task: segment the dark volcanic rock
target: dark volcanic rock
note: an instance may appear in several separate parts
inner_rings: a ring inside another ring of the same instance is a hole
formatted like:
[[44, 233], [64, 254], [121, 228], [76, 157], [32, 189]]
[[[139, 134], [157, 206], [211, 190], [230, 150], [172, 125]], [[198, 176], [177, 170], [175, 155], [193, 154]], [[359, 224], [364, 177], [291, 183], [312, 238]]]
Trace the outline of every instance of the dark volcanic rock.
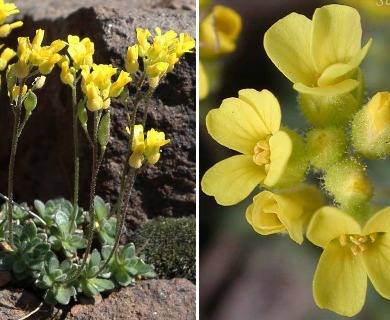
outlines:
[[[158, 216], [181, 216], [195, 214], [195, 90], [196, 82], [195, 69], [196, 63], [195, 54], [185, 54], [172, 72], [161, 83], [150, 102], [146, 129], [152, 127], [165, 132], [171, 143], [164, 147], [161, 159], [157, 165], [149, 167], [139, 175], [130, 202], [127, 224], [128, 229], [133, 229], [146, 219]], [[59, 72], [56, 70], [48, 76], [47, 84], [38, 94], [38, 106], [34, 111], [21, 137], [16, 162], [15, 191], [15, 200], [32, 203], [35, 198], [45, 201], [51, 198], [61, 196], [70, 199], [72, 195], [73, 175], [73, 161], [70, 88], [59, 83]], [[159, 26], [164, 30], [171, 29], [180, 32], [185, 32], [195, 36], [195, 13], [189, 10], [153, 9], [119, 9], [100, 7], [87, 9], [81, 9], [68, 17], [55, 20], [35, 20], [27, 17], [23, 28], [17, 29], [9, 40], [10, 46], [15, 48], [16, 36], [28, 36], [33, 37], [37, 28], [42, 28], [46, 30], [44, 45], [58, 38], [66, 40], [68, 34], [76, 34], [82, 37], [90, 37], [95, 44], [95, 63], [111, 63], [115, 66], [123, 67], [125, 54], [128, 46], [136, 42], [135, 27], [152, 29]], [[126, 140], [124, 110], [118, 101], [113, 100], [111, 110], [113, 122], [110, 141], [98, 180], [97, 193], [112, 204], [118, 196], [119, 179], [126, 152]], [[7, 168], [10, 146], [13, 116], [10, 108], [4, 108], [0, 120], [1, 149], [0, 154], [0, 190], [5, 194], [7, 181]], [[84, 136], [80, 134], [81, 142], [81, 159], [80, 202], [86, 209], [88, 201], [90, 173], [90, 153]], [[7, 105], [7, 100], [3, 96], [2, 105]]]
[[135, 287], [127, 287], [118, 292], [113, 293], [106, 299], [98, 305], [77, 305], [72, 308], [66, 319], [81, 320], [110, 319], [123, 320], [127, 319], [138, 320], [191, 320], [196, 319], [196, 294], [195, 285], [185, 279], [174, 279], [172, 280], [158, 280], [142, 281], [137, 283]]

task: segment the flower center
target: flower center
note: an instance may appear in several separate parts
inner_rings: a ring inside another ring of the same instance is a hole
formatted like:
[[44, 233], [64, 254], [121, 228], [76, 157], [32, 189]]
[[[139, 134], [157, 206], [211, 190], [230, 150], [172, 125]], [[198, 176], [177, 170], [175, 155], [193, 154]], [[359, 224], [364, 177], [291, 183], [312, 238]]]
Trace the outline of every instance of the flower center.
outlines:
[[351, 252], [355, 255], [359, 254], [359, 253], [367, 250], [371, 244], [375, 242], [377, 238], [378, 234], [377, 233], [373, 233], [365, 236], [357, 235], [342, 235], [339, 237], [339, 241], [342, 246], [350, 246]]
[[265, 140], [261, 140], [255, 145], [254, 149], [253, 162], [258, 165], [266, 165], [270, 163], [270, 151], [269, 138], [268, 136]]

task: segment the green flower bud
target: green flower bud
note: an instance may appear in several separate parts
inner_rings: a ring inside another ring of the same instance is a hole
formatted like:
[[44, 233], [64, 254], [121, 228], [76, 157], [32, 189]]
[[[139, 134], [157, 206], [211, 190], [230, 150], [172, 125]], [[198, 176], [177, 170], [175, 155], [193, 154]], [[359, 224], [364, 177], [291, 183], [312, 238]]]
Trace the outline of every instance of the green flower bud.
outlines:
[[339, 128], [331, 126], [326, 128], [317, 128], [310, 130], [307, 134], [307, 148], [310, 164], [315, 168], [320, 170], [324, 170], [336, 162], [341, 160], [344, 156], [347, 150], [348, 143], [345, 131]]
[[357, 78], [359, 84], [356, 89], [349, 93], [333, 95], [331, 93], [327, 95], [319, 95], [299, 94], [299, 104], [304, 115], [313, 126], [321, 127], [325, 127], [333, 125], [338, 126], [346, 125], [350, 120], [352, 115], [359, 109], [362, 103], [364, 94], [364, 86], [363, 79], [360, 69]]
[[86, 129], [87, 128], [87, 124], [88, 116], [85, 106], [84, 100], [83, 100], [78, 103], [78, 118], [82, 127], [82, 128]]
[[324, 184], [326, 188], [334, 197], [337, 202], [345, 209], [355, 208], [363, 205], [371, 199], [373, 195], [373, 190], [374, 188], [371, 182], [366, 176], [365, 167], [353, 159], [347, 159], [336, 163], [328, 169], [324, 177]]
[[102, 118], [99, 125], [98, 134], [98, 140], [100, 145], [103, 150], [105, 149], [108, 142], [109, 137], [110, 133], [110, 114], [108, 111]]
[[366, 157], [375, 159], [384, 158], [390, 154], [390, 92], [379, 92], [358, 112], [353, 120], [351, 133], [353, 144], [357, 151]]
[[36, 108], [37, 102], [37, 98], [35, 94], [30, 90], [29, 90], [26, 95], [26, 97], [24, 101], [24, 106], [26, 110], [26, 113], [29, 114]]

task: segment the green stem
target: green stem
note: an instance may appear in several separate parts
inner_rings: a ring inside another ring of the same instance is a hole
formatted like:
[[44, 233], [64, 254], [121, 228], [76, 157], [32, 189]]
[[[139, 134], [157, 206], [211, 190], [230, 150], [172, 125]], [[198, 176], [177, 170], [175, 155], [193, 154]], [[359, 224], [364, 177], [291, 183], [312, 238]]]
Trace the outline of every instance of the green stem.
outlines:
[[73, 215], [72, 220], [70, 226], [70, 230], [72, 229], [77, 217], [78, 208], [79, 192], [79, 168], [80, 164], [79, 155], [78, 130], [78, 115], [76, 91], [76, 81], [71, 86], [72, 92], [72, 96], [73, 118], [73, 136], [74, 158], [74, 184], [73, 207]]
[[95, 215], [94, 202], [97, 177], [99, 170], [99, 166], [101, 163], [101, 159], [97, 160], [98, 148], [98, 128], [101, 110], [97, 112], [94, 112], [94, 121], [93, 138], [92, 167], [92, 171], [90, 191], [90, 197], [89, 212], [90, 222], [88, 228], [88, 237], [86, 249], [81, 264], [75, 272], [75, 273], [63, 281], [67, 283], [76, 280], [80, 275], [86, 266], [92, 243], [95, 221]]
[[[115, 253], [118, 247], [120, 240], [120, 238], [125, 220], [128, 207], [128, 204], [137, 173], [138, 173], [139, 169], [130, 168], [128, 174], [124, 175], [126, 176], [125, 180], [125, 184], [128, 185], [128, 190], [127, 194], [125, 198], [125, 206], [123, 211], [121, 213], [121, 207], [118, 207], [116, 211], [117, 223], [116, 228], [116, 232], [114, 245], [111, 251], [109, 256], [104, 263], [97, 272], [93, 275], [88, 278], [94, 278], [104, 270], [111, 260]], [[122, 196], [123, 198], [123, 193]]]
[[8, 202], [7, 206], [8, 212], [8, 228], [9, 234], [8, 239], [10, 247], [13, 247], [14, 243], [13, 236], [13, 217], [12, 219], [13, 211], [13, 198], [14, 186], [13, 182], [14, 176], [14, 169], [17, 149], [18, 141], [19, 137], [21, 133], [20, 126], [21, 110], [23, 89], [22, 89], [25, 83], [25, 79], [20, 80], [20, 90], [15, 107], [13, 107], [14, 115], [14, 123], [12, 141], [11, 147], [11, 151], [9, 163], [8, 182]]

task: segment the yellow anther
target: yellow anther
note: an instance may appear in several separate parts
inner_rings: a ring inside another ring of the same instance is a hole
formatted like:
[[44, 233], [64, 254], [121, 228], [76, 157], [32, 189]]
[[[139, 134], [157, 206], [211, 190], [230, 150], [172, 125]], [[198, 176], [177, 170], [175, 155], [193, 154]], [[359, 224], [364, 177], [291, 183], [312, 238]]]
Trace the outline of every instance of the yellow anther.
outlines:
[[347, 238], [345, 234], [341, 235], [340, 234], [339, 241], [342, 246], [346, 246], [347, 242]]
[[254, 163], [258, 165], [265, 165], [270, 163], [270, 150], [269, 141], [268, 143], [269, 137], [265, 140], [258, 141], [254, 148], [254, 152], [253, 159]]
[[377, 233], [373, 233], [369, 235], [371, 242], [374, 242], [377, 238]]

